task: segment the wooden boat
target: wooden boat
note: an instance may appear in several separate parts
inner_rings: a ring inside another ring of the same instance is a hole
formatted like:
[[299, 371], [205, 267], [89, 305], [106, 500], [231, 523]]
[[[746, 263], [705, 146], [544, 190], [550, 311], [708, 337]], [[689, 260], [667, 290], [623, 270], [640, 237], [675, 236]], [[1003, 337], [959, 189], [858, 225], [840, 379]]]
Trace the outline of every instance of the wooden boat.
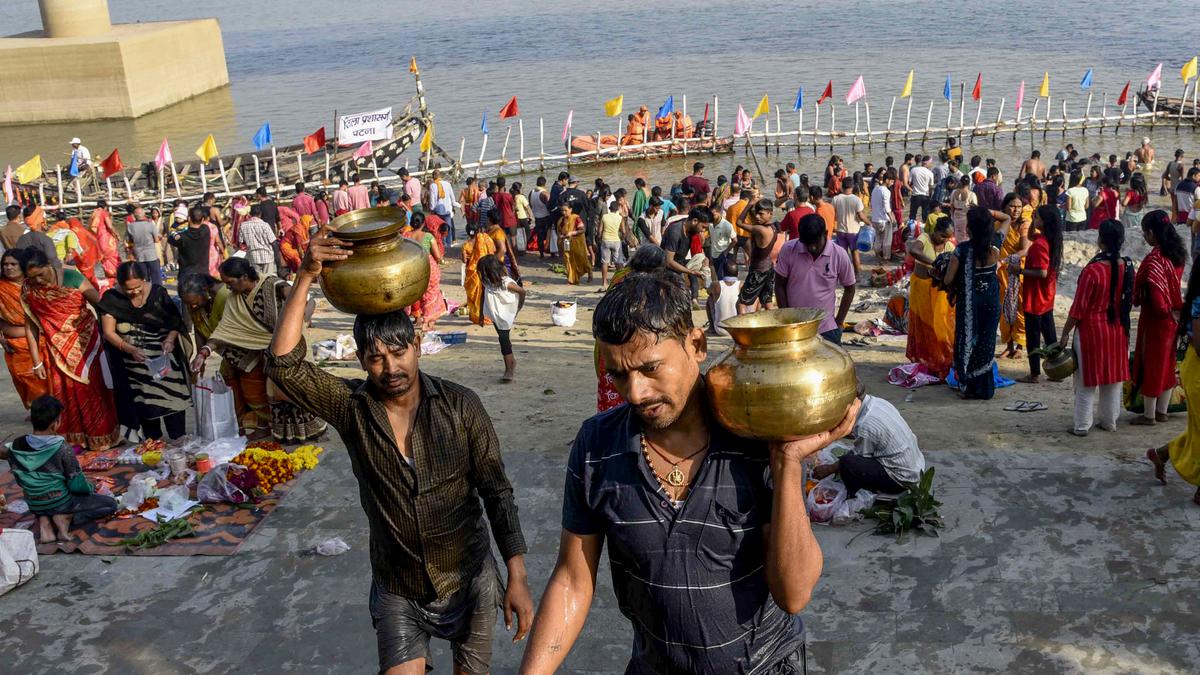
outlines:
[[1144, 89], [1137, 92], [1138, 101], [1144, 106], [1147, 111], [1155, 112], [1157, 115], [1168, 118], [1178, 118], [1191, 121], [1193, 125], [1199, 125], [1197, 114], [1199, 110], [1195, 99], [1189, 100], [1181, 98], [1176, 98], [1160, 95], [1159, 90], [1149, 91]]
[[727, 152], [733, 149], [733, 137], [715, 138], [710, 135], [704, 135], [702, 130], [700, 135], [685, 139], [679, 138], [626, 145], [620, 142], [616, 135], [581, 135], [572, 137], [570, 143], [570, 154], [575, 155], [584, 155], [574, 160], [579, 162], [612, 161], [620, 158], [643, 157], [657, 157], [684, 153], [685, 145], [688, 152]]

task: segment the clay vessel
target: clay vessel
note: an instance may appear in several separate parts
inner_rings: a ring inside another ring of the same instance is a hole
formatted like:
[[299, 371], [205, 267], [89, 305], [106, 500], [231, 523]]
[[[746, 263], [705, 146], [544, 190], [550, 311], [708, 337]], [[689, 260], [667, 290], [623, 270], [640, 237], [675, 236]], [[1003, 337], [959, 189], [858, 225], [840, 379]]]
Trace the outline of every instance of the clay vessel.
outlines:
[[353, 255], [345, 261], [324, 264], [320, 277], [320, 283], [325, 296], [336, 309], [351, 314], [382, 314], [408, 307], [421, 298], [429, 284], [429, 257], [420, 245], [399, 233], [406, 223], [405, 213], [400, 209], [388, 207], [360, 209], [338, 216], [329, 224], [332, 235], [351, 244]]
[[761, 311], [730, 318], [720, 324], [732, 337], [736, 346], [707, 371], [706, 380], [710, 405], [719, 423], [739, 436], [765, 440], [790, 440], [830, 430], [840, 422], [856, 396], [858, 384], [853, 362], [845, 350], [819, 337], [818, 328], [825, 312], [815, 309], [794, 308]]

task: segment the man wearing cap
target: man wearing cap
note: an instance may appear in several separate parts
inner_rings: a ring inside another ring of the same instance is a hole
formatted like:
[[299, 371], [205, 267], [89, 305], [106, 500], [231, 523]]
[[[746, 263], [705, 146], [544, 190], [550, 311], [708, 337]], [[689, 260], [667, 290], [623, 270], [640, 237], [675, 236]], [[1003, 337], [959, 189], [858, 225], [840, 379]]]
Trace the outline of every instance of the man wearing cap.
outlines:
[[70, 142], [72, 149], [70, 162], [67, 165], [76, 167], [77, 176], [82, 176], [91, 171], [91, 155], [89, 149], [81, 143], [81, 139], [77, 137], [73, 137]]

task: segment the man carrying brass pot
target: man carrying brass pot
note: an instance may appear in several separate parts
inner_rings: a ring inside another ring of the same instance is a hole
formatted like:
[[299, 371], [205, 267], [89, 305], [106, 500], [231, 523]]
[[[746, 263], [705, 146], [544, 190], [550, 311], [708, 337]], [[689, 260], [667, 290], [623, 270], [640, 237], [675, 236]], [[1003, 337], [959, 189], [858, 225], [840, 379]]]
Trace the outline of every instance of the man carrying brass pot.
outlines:
[[[313, 238], [274, 335], [267, 363], [267, 374], [294, 404], [321, 417], [336, 428], [346, 446], [359, 487], [360, 499], [369, 523], [372, 578], [369, 607], [377, 634], [381, 673], [424, 675], [431, 636], [451, 641], [456, 673], [488, 673], [497, 603], [504, 607], [505, 625], [511, 627], [514, 612], [519, 626], [514, 641], [524, 638], [533, 620], [533, 603], [528, 590], [524, 560], [526, 549], [510, 482], [506, 475], [495, 430], [477, 394], [466, 388], [419, 370], [420, 337], [402, 309], [378, 316], [356, 315], [353, 330], [366, 380], [342, 380], [303, 359], [307, 348], [302, 338], [306, 295], [325, 262], [344, 260], [352, 254], [346, 244], [321, 232]], [[508, 584], [505, 591], [492, 556], [482, 512], [486, 509], [495, 543], [507, 566]]]
[[601, 550], [607, 538], [614, 588], [622, 612], [632, 623], [635, 638], [627, 673], [803, 673], [804, 629], [798, 614], [809, 601], [822, 567], [822, 554], [810, 528], [802, 493], [802, 460], [848, 432], [858, 410], [855, 402], [836, 429], [790, 442], [765, 443], [736, 437], [716, 425], [710, 413], [701, 366], [708, 352], [703, 330], [693, 325], [689, 292], [668, 273], [633, 273], [608, 291], [595, 310], [593, 330], [603, 364], [627, 403], [587, 420], [576, 437], [568, 462], [558, 560], [547, 587], [520, 672], [545, 675], [557, 671], [581, 631], [592, 599]]

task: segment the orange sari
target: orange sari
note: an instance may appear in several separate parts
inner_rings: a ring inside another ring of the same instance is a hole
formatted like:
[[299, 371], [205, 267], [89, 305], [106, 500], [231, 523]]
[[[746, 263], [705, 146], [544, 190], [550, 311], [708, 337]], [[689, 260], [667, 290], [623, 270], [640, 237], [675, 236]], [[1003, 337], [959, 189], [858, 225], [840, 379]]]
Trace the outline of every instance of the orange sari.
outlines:
[[478, 261], [487, 255], [495, 255], [497, 251], [494, 241], [485, 233], [479, 232], [464, 243], [462, 250], [462, 258], [465, 264], [463, 276], [463, 286], [466, 293], [470, 319], [473, 323], [482, 326], [491, 324], [490, 320], [484, 317], [482, 309], [483, 287], [480, 275], [478, 271]]
[[294, 273], [298, 272], [309, 241], [309, 230], [314, 219], [312, 215], [303, 215], [298, 222], [292, 224], [284, 233], [280, 243], [280, 252], [285, 265]]
[[[27, 337], [5, 338], [9, 349], [5, 351], [5, 361], [15, 388], [25, 408], [29, 409], [31, 402], [35, 399], [48, 393], [47, 382], [37, 377], [33, 372], [34, 364]], [[20, 296], [21, 284], [7, 279], [0, 279], [0, 320], [14, 326], [25, 326], [25, 317]]]

